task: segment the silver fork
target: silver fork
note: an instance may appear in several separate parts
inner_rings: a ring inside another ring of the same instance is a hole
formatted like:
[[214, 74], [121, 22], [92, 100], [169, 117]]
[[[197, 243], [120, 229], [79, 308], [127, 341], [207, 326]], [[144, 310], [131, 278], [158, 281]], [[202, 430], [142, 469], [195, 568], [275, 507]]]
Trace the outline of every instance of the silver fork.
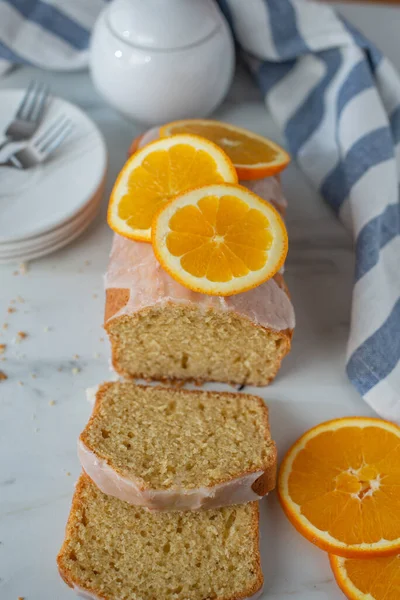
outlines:
[[42, 133], [23, 148], [15, 152], [4, 161], [0, 163], [0, 166], [7, 166], [16, 168], [21, 170], [30, 168], [42, 163], [56, 150], [72, 131], [73, 126], [71, 120], [64, 115], [57, 119]]
[[5, 133], [6, 139], [0, 145], [0, 150], [9, 143], [27, 140], [33, 136], [40, 124], [46, 104], [49, 92], [48, 85], [32, 80], [30, 83], [13, 119], [6, 129]]

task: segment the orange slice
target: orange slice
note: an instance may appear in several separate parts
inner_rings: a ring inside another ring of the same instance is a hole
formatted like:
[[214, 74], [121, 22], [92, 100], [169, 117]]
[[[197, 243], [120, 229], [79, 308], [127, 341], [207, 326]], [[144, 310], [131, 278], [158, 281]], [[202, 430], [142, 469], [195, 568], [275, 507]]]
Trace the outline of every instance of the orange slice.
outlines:
[[183, 120], [170, 123], [160, 128], [160, 136], [164, 137], [179, 133], [188, 133], [200, 135], [212, 141], [223, 149], [232, 161], [237, 171], [240, 180], [251, 180], [258, 179], [273, 175], [283, 170], [290, 163], [290, 158], [286, 151], [277, 144], [270, 140], [254, 133], [246, 129], [229, 124], [211, 120], [193, 119], [195, 120]]
[[357, 417], [350, 417], [324, 423], [310, 430], [299, 439], [287, 453], [282, 464], [278, 481], [278, 494], [285, 513], [294, 526], [308, 539], [319, 547], [336, 555], [352, 558], [385, 556], [396, 553], [400, 548], [400, 428], [392, 423], [377, 419]]
[[151, 224], [154, 215], [160, 207], [176, 195], [197, 186], [222, 182], [237, 183], [237, 174], [230, 160], [220, 148], [211, 142], [198, 136], [183, 134], [154, 141], [138, 151], [127, 161], [118, 177], [111, 193], [108, 211], [108, 222], [111, 228], [122, 236], [147, 242], [151, 242]]
[[183, 285], [195, 291], [211, 295], [223, 296], [232, 295], [254, 288], [273, 276], [281, 267], [286, 257], [288, 244], [285, 226], [281, 217], [273, 206], [242, 186], [226, 184], [216, 184], [195, 189], [179, 196], [160, 209], [153, 222], [152, 235], [153, 248], [160, 263], [171, 276]]
[[330, 562], [336, 580], [339, 586], [348, 599], [353, 600], [400, 600], [400, 554], [389, 557], [365, 559], [351, 559], [330, 555]]

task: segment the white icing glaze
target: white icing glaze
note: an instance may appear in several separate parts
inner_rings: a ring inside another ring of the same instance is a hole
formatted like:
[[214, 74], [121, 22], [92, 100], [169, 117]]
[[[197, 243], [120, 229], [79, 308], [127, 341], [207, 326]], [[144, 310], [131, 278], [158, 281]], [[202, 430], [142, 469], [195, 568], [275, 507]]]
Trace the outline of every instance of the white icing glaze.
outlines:
[[96, 396], [100, 386], [98, 385], [91, 387], [86, 389], [86, 398], [90, 405], [93, 406], [94, 406], [96, 400]]
[[146, 489], [136, 480], [119, 475], [105, 460], [101, 459], [79, 439], [78, 444], [78, 454], [82, 467], [102, 492], [134, 505], [142, 506], [152, 511], [198, 510], [204, 508], [208, 509], [260, 500], [260, 496], [253, 491], [252, 486], [257, 479], [262, 475], [264, 471], [257, 471], [211, 487], [203, 487], [187, 490], [183, 489], [163, 490]]
[[294, 328], [295, 323], [294, 310], [290, 300], [284, 290], [279, 287], [275, 280], [271, 279], [254, 289], [243, 293], [228, 297], [211, 296], [194, 292], [175, 281], [161, 266], [155, 256], [151, 245], [126, 239], [116, 234], [114, 237], [108, 271], [105, 278], [105, 289], [116, 288], [128, 289], [130, 293], [128, 301], [112, 318], [128, 315], [149, 307], [165, 304], [169, 302], [190, 305], [205, 311], [210, 308], [219, 311], [233, 311], [249, 319], [254, 323], [278, 331]]

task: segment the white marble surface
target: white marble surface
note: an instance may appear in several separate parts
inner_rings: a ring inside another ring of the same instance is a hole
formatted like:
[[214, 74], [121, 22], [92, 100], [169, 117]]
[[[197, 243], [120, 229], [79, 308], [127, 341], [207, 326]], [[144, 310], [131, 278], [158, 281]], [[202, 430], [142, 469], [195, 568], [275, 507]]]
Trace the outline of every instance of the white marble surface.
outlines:
[[[84, 390], [108, 378], [108, 344], [101, 326], [103, 306], [102, 276], [107, 260], [111, 236], [104, 219], [106, 203], [105, 198], [102, 214], [82, 238], [66, 249], [30, 265], [28, 273], [15, 275], [16, 266], [0, 267], [0, 343], [8, 344], [1, 367], [9, 378], [0, 384], [0, 600], [68, 600], [74, 596], [58, 576], [55, 559], [62, 540], [74, 484], [79, 472], [75, 441], [90, 413]], [[278, 443], [280, 458], [294, 440], [308, 428], [324, 420], [352, 414], [371, 415], [370, 411], [349, 383], [344, 372], [346, 339], [348, 335], [353, 265], [351, 241], [331, 212], [312, 191], [294, 165], [282, 177], [289, 201], [288, 226], [291, 243], [287, 269], [287, 279], [296, 309], [298, 323], [291, 352], [274, 384], [265, 389], [245, 389], [262, 394], [270, 408], [273, 434]], [[262, 551], [266, 583], [263, 598], [271, 600], [338, 600], [343, 597], [333, 580], [326, 556], [301, 537], [285, 519], [274, 493], [262, 504]], [[110, 155], [108, 191], [123, 161], [129, 144], [140, 128], [123, 120], [96, 95], [86, 73], [68, 74], [34, 74], [49, 82], [54, 92], [79, 105], [98, 123], [105, 136]], [[240, 73], [228, 98], [216, 116], [279, 139], [266, 113], [257, 91], [246, 74]], [[24, 68], [0, 80], [0, 87], [24, 86], [33, 74], [32, 69]], [[18, 331], [25, 331], [29, 336], [19, 344], [14, 341]], [[8, 315], [9, 306], [15, 306], [16, 312]], [[8, 329], [1, 329], [6, 321]]]

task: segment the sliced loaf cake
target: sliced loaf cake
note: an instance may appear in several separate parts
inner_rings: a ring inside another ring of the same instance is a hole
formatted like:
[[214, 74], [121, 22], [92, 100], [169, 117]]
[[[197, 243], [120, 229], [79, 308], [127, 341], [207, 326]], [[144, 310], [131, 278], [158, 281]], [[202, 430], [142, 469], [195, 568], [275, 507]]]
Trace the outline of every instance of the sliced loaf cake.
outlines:
[[211, 600], [238, 600], [255, 597], [262, 587], [263, 579], [260, 564], [258, 532], [259, 522], [258, 504], [254, 503], [194, 513], [152, 513], [140, 507], [135, 507], [102, 493], [86, 475], [82, 475], [77, 485], [66, 530], [66, 536], [57, 560], [60, 573], [66, 583], [84, 598], [95, 600]]
[[132, 504], [144, 506], [151, 510], [194, 510], [248, 502], [260, 499], [275, 486], [276, 464], [276, 447], [270, 436], [267, 407], [259, 397], [242, 394], [194, 391], [135, 385], [129, 382], [113, 382], [104, 384], [98, 389], [93, 413], [79, 440], [78, 451], [83, 468], [102, 491]]

